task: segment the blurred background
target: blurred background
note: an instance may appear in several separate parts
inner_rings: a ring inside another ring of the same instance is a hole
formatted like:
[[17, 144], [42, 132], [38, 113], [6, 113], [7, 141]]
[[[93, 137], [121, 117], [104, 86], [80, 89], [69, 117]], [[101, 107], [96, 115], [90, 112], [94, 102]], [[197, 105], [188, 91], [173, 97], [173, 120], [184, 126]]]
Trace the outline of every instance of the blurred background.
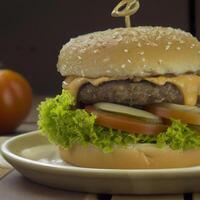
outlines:
[[[0, 62], [1, 68], [6, 67], [14, 70], [22, 74], [27, 78], [31, 85], [35, 94], [41, 95], [52, 95], [61, 91], [61, 81], [64, 79], [58, 74], [56, 69], [57, 57], [62, 46], [65, 43], [72, 37], [86, 33], [111, 28], [124, 26], [124, 19], [120, 18], [113, 18], [110, 14], [112, 10], [120, 0], [78, 0], [74, 1], [62, 0], [0, 0]], [[183, 29], [190, 32], [200, 38], [200, 0], [140, 0], [141, 6], [139, 11], [132, 20], [133, 25], [155, 25], [170, 26]]]

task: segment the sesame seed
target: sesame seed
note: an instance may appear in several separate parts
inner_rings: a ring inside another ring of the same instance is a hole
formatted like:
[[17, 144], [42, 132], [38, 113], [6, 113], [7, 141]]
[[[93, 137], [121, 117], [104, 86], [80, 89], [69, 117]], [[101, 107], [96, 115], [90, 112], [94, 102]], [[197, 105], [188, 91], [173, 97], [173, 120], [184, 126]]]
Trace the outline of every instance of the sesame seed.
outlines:
[[158, 46], [158, 44], [154, 43], [152, 43], [152, 46]]
[[193, 43], [190, 47], [191, 48], [193, 48], [197, 45], [194, 44]]
[[103, 62], [107, 62], [111, 59], [110, 58], [107, 58], [103, 59]]
[[83, 70], [81, 70], [81, 74], [84, 78], [85, 75]]
[[138, 42], [137, 46], [140, 47], [142, 46], [140, 42]]
[[67, 85], [70, 84], [65, 81], [63, 81], [63, 84], [67, 86]]
[[107, 73], [111, 73], [111, 71], [110, 70], [106, 70]]
[[126, 66], [127, 65], [123, 64], [122, 63], [121, 68], [125, 68]]
[[115, 31], [114, 34], [117, 35], [120, 33], [117, 31]]
[[65, 71], [67, 67], [68, 66], [64, 65], [62, 67]]
[[124, 49], [124, 52], [127, 53], [128, 51], [128, 49]]
[[168, 40], [167, 44], [170, 45], [173, 43], [169, 41]]
[[178, 41], [182, 44], [186, 43], [182, 40]]
[[148, 66], [145, 64], [142, 66], [145, 68]]
[[96, 48], [93, 52], [96, 54], [98, 51]]
[[133, 62], [129, 59], [128, 58], [128, 63], [132, 63]]
[[178, 47], [175, 49], [180, 50], [181, 50], [181, 47]]
[[138, 54], [143, 55], [144, 55], [144, 52], [141, 52]]
[[199, 49], [198, 54], [200, 54], [200, 50]]
[[82, 60], [82, 57], [80, 56], [77, 57], [79, 58], [77, 59]]
[[142, 58], [142, 62], [145, 62], [147, 60], [144, 58]]
[[171, 45], [167, 45], [165, 48], [165, 50], [169, 50], [170, 46]]
[[[142, 72], [139, 74], [143, 75], [144, 73], [144, 71], [140, 71]], [[145, 65], [145, 67], [146, 67], [146, 66]]]
[[123, 40], [123, 37], [122, 36], [118, 36], [117, 41], [119, 42]]
[[148, 46], [151, 44], [149, 42], [145, 44]]
[[160, 58], [158, 61], [159, 64], [162, 64], [163, 62], [162, 58], [161, 60]]
[[85, 53], [86, 49], [87, 48], [83, 48], [80, 50], [81, 53]]
[[157, 40], [161, 39], [161, 36], [159, 34], [158, 37], [155, 39]]
[[177, 37], [175, 35], [171, 38], [174, 40], [177, 40]]

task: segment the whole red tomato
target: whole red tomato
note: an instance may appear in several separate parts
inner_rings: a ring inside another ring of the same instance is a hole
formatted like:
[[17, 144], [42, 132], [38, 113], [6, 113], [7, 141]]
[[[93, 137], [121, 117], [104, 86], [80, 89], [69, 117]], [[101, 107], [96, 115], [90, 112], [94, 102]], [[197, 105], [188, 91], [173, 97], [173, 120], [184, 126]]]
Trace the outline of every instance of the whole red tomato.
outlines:
[[11, 132], [12, 131], [24, 120], [28, 113], [31, 107], [32, 101], [32, 91], [30, 86], [27, 80], [21, 75], [20, 74], [10, 70], [0, 70], [0, 134], [7, 133]]

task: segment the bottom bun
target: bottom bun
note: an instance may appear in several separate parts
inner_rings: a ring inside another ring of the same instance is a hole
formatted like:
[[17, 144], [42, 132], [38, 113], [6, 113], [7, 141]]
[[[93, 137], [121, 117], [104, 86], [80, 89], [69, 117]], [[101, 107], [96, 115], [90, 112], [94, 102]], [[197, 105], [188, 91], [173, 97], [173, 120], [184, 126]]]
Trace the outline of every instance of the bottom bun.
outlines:
[[173, 150], [168, 147], [159, 148], [152, 144], [139, 144], [128, 147], [115, 147], [111, 153], [105, 153], [101, 150], [91, 145], [86, 147], [79, 145], [75, 145], [68, 149], [59, 148], [60, 155], [62, 159], [66, 162], [76, 166], [92, 168], [117, 169], [147, 169], [170, 168], [176, 168], [194, 166], [200, 165], [200, 149], [186, 150]]

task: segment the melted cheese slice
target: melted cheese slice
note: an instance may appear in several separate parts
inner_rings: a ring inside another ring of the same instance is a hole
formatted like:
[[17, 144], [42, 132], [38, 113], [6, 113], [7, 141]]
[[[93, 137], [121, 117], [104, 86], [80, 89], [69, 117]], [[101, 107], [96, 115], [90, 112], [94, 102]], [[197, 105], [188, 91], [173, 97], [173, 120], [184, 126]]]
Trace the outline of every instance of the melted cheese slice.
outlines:
[[70, 93], [76, 97], [78, 93], [81, 86], [87, 83], [91, 83], [92, 85], [97, 86], [105, 82], [107, 82], [112, 80], [116, 80], [115, 78], [103, 77], [102, 77], [95, 79], [88, 78], [82, 77], [77, 77], [69, 76], [71, 77], [67, 77], [63, 82], [63, 89], [65, 89], [69, 91]]
[[163, 77], [165, 76], [155, 77], [146, 78], [144, 79], [158, 85], [163, 85], [166, 83], [171, 83], [177, 86], [182, 93], [184, 98], [184, 103], [187, 105], [193, 106], [196, 105], [200, 89], [200, 77], [196, 75], [192, 75], [188, 74], [189, 75], [180, 75], [176, 77]]
[[[192, 106], [196, 105], [200, 89], [200, 77], [196, 75], [193, 75], [189, 74], [187, 75], [181, 75], [174, 77], [164, 77], [166, 76], [154, 77], [144, 78], [144, 80], [146, 80], [155, 84], [159, 85], [163, 85], [167, 83], [171, 83], [177, 86], [182, 93], [184, 98], [184, 104]], [[125, 80], [121, 78], [118, 78], [102, 77], [95, 79], [94, 79], [82, 77], [68, 76], [63, 83], [63, 89], [69, 90], [73, 96], [74, 95], [76, 97], [78, 93], [81, 86], [87, 83], [91, 83], [92, 85], [97, 86], [105, 82], [111, 81], [114, 80]]]

